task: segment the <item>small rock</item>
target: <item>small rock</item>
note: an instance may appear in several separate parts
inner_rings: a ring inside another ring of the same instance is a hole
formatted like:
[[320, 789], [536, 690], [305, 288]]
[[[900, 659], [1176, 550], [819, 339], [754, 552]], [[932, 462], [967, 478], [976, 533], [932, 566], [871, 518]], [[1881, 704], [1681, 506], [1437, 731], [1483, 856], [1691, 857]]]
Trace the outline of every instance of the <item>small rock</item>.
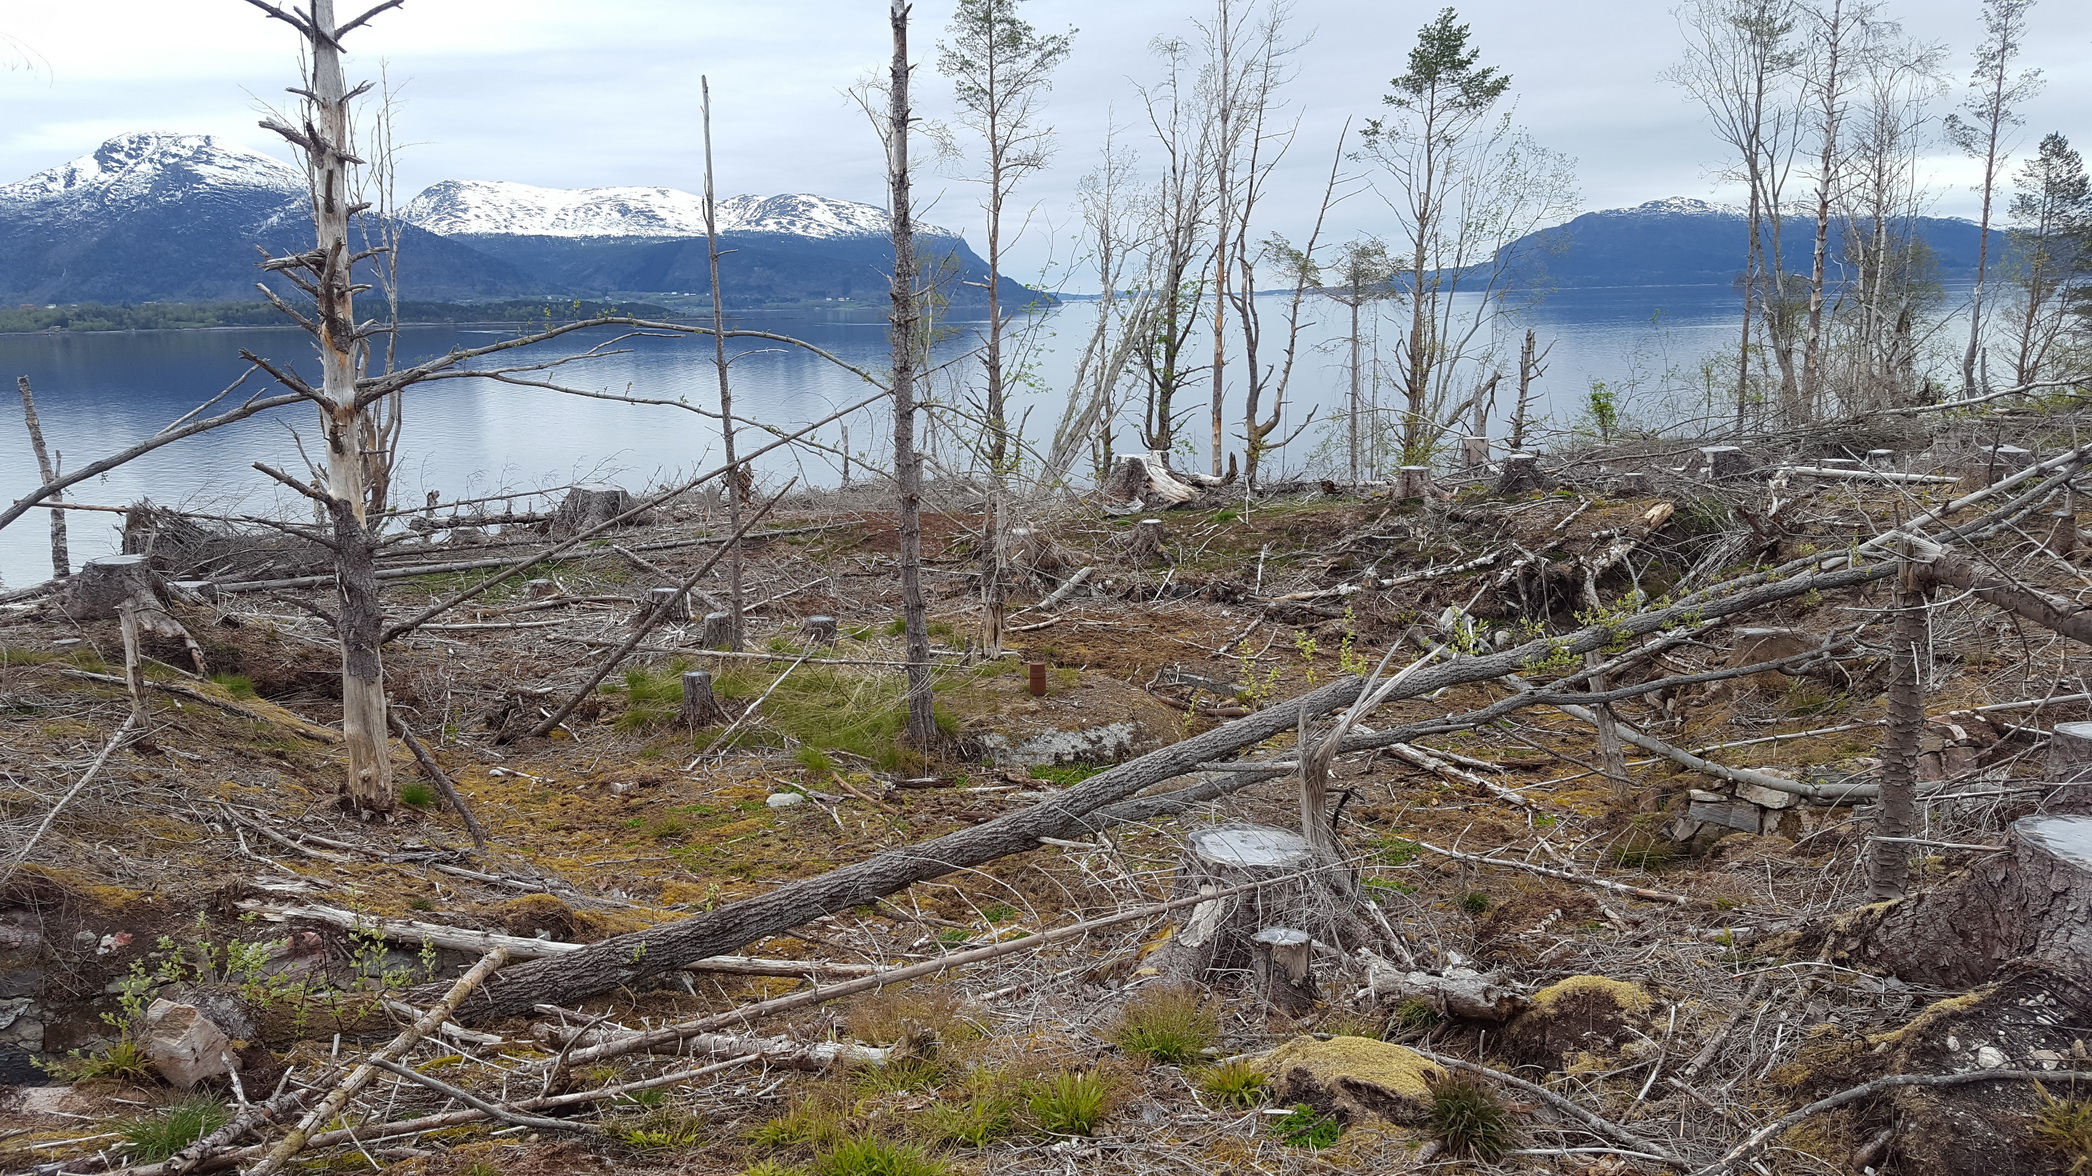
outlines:
[[225, 1033], [195, 1006], [156, 998], [146, 1011], [143, 1048], [151, 1064], [169, 1083], [185, 1089], [193, 1087], [199, 1080], [227, 1073], [231, 1044]]
[[133, 940], [133, 934], [127, 931], [121, 931], [103, 935], [100, 939], [97, 948], [97, 956], [106, 956], [129, 945]]
[[772, 808], [783, 808], [805, 803], [805, 795], [795, 792], [778, 792], [769, 795], [766, 799], [766, 804]]
[[1992, 1046], [1987, 1045], [1979, 1047], [1976, 1051], [1975, 1058], [1978, 1067], [1984, 1069], [1999, 1069], [2004, 1067], [2008, 1060], [2003, 1052]]

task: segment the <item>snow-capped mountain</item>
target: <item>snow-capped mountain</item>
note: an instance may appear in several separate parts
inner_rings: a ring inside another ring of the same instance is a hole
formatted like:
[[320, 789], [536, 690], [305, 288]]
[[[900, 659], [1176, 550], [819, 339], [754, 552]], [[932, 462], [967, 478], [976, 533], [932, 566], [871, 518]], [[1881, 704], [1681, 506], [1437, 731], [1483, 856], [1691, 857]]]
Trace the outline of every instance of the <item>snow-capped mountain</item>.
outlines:
[[[502, 235], [577, 238], [606, 237], [697, 237], [705, 235], [702, 197], [672, 188], [630, 187], [555, 189], [504, 181], [444, 181], [421, 192], [403, 211], [403, 218], [427, 230], [448, 235]], [[887, 213], [878, 207], [813, 195], [800, 194], [766, 197], [739, 195], [718, 202], [718, 228], [721, 233], [781, 233], [817, 239], [887, 235], [891, 228]], [[929, 235], [953, 235], [939, 229], [924, 228]]]
[[[0, 302], [99, 302], [248, 300], [254, 298], [257, 244], [278, 254], [312, 245], [307, 189], [301, 169], [205, 134], [135, 133], [112, 138], [90, 153], [0, 187]], [[409, 299], [454, 301], [535, 296], [619, 298], [710, 289], [701, 199], [673, 189], [636, 187], [559, 190], [498, 181], [451, 181], [431, 186], [403, 210], [399, 259], [402, 294]], [[888, 216], [877, 207], [813, 195], [737, 196], [721, 204], [721, 231], [734, 239], [720, 269], [729, 305], [741, 307], [884, 300], [891, 264]], [[921, 232], [926, 272], [945, 274], [955, 303], [980, 301], [986, 266], [954, 233], [925, 227]], [[1005, 299], [1019, 305], [1033, 294], [1005, 278]]]
[[[209, 136], [145, 132], [114, 137], [86, 155], [0, 187], [0, 300], [41, 302], [128, 302], [158, 300], [245, 300], [255, 298], [257, 244], [277, 251], [312, 247], [307, 191], [302, 172], [280, 161]], [[401, 276], [422, 298], [443, 299], [517, 296], [541, 292], [542, 285], [512, 267], [440, 236], [409, 228], [401, 243]]]
[[1684, 196], [1672, 196], [1646, 202], [1632, 207], [1598, 210], [1590, 215], [1609, 218], [1644, 216], [1740, 216], [1746, 214], [1746, 210], [1737, 206]]
[[40, 216], [52, 220], [87, 219], [115, 209], [132, 209], [147, 204], [179, 202], [201, 194], [222, 201], [240, 201], [271, 209], [306, 192], [302, 173], [279, 160], [220, 141], [214, 136], [143, 132], [111, 138], [92, 153], [0, 187], [0, 216]]

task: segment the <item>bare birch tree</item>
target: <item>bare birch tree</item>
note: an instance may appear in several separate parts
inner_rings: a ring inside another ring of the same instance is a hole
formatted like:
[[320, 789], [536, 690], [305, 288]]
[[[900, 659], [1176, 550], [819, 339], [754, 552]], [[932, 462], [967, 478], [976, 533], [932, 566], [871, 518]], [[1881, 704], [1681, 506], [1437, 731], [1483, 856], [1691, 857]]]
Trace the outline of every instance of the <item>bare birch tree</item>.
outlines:
[[939, 45], [939, 69], [954, 82], [960, 112], [959, 123], [979, 137], [983, 156], [979, 179], [985, 190], [988, 325], [983, 349], [982, 455], [989, 477], [989, 499], [983, 518], [981, 549], [984, 614], [981, 648], [990, 657], [1001, 653], [1007, 598], [1004, 551], [1009, 476], [1015, 454], [1009, 418], [1004, 343], [1007, 316], [1000, 287], [1005, 245], [1005, 210], [1014, 189], [1024, 178], [1046, 166], [1051, 156], [1053, 128], [1042, 120], [1040, 106], [1054, 72], [1072, 49], [1072, 34], [1041, 34], [1018, 14], [1024, 0], [960, 0], [950, 28], [952, 42]]
[[1970, 332], [1962, 363], [1962, 397], [1975, 396], [1978, 386], [1978, 359], [1982, 347], [1994, 197], [2012, 147], [2012, 130], [2023, 122], [2017, 108], [2038, 93], [2042, 83], [2039, 70], [2012, 71], [2023, 47], [2027, 12], [2035, 0], [1983, 0], [1985, 36], [1978, 49], [1962, 112], [1970, 116], [1949, 115], [1944, 128], [1948, 139], [1982, 168], [1976, 190], [1980, 196], [1978, 260], [1970, 302]]
[[1767, 240], [1769, 230], [1776, 241], [1780, 212], [1773, 170], [1785, 156], [1781, 88], [1795, 58], [1789, 41], [1797, 22], [1793, 0], [1692, 0], [1676, 13], [1685, 42], [1684, 59], [1665, 74], [1702, 104], [1717, 138], [1732, 152], [1722, 173], [1743, 182], [1746, 189], [1746, 255], [1742, 281], [1743, 310], [1736, 364], [1735, 400], [1737, 428], [1745, 426], [1751, 401], [1753, 341], [1760, 324], [1754, 320], [1768, 286]]
[[1857, 413], [1914, 403], [1919, 394], [1917, 353], [1922, 330], [1920, 319], [1937, 298], [1931, 253], [1916, 236], [1916, 219], [1930, 200], [1919, 167], [1931, 120], [1927, 107], [1943, 88], [1939, 70], [1946, 52], [1943, 46], [1917, 43], [1883, 28], [1859, 61], [1858, 107], [1848, 118], [1847, 180], [1839, 195], [1844, 257], [1851, 275], [1846, 287], [1852, 302], [1841, 323], [1843, 374], [1837, 379], [1844, 412]]
[[1153, 292], [1124, 289], [1134, 255], [1142, 248], [1135, 187], [1136, 156], [1117, 142], [1117, 126], [1108, 124], [1099, 164], [1078, 183], [1078, 204], [1083, 225], [1084, 251], [1099, 290], [1095, 317], [1071, 378], [1064, 406], [1042, 464], [1047, 478], [1064, 477], [1084, 449], [1090, 451], [1094, 476], [1102, 480], [1113, 461], [1113, 433], [1124, 406], [1124, 384], [1133, 364]]
[[1195, 94], [1196, 78], [1187, 80], [1189, 48], [1181, 39], [1157, 39], [1152, 47], [1164, 66], [1161, 80], [1138, 91], [1159, 158], [1160, 172], [1150, 198], [1149, 224], [1142, 235], [1146, 245], [1141, 287], [1151, 295], [1138, 360], [1144, 384], [1142, 440], [1146, 449], [1167, 453], [1175, 447], [1179, 414], [1175, 397], [1187, 389], [1196, 370], [1189, 351], [1204, 296], [1204, 277], [1211, 244], [1208, 233], [1213, 205], [1206, 126]]
[[1393, 283], [1399, 270], [1384, 241], [1374, 237], [1361, 237], [1346, 243], [1325, 277], [1324, 295], [1345, 308], [1348, 314], [1347, 347], [1346, 447], [1348, 476], [1354, 485], [1363, 480], [1366, 472], [1368, 430], [1373, 428], [1365, 387], [1364, 337], [1361, 320], [1366, 306], [1397, 296]]

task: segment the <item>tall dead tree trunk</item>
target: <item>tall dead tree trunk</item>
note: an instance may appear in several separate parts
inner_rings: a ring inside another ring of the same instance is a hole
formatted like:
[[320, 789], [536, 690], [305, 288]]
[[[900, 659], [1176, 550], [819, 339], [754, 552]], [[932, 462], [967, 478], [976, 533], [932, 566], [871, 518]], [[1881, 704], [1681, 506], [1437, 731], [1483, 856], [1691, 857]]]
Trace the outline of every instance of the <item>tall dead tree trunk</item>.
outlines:
[[[725, 462], [729, 471], [723, 482], [730, 534], [740, 534], [746, 482], [737, 466], [736, 441], [725, 332], [716, 211], [711, 125], [711, 109], [708, 78], [701, 76], [702, 116], [705, 162], [704, 210], [713, 324], [714, 357], [719, 395], [721, 437]], [[736, 651], [742, 648], [744, 603], [741, 548], [737, 540], [731, 542], [726, 553], [729, 622], [723, 648]]]
[[925, 600], [921, 583], [921, 456], [915, 444], [919, 308], [917, 299], [909, 157], [910, 113], [909, 6], [905, 0], [890, 0], [891, 46], [887, 138], [890, 205], [894, 259], [890, 297], [895, 464], [898, 499], [898, 558], [906, 645], [908, 736], [917, 747], [929, 747], [936, 735]]
[[[47, 485], [57, 480], [55, 464], [47, 448], [36, 410], [31, 384], [27, 376], [20, 376], [17, 381], [18, 391], [23, 404], [26, 427], [38, 465], [40, 479]], [[70, 576], [70, 566], [65, 512], [56, 505], [62, 502], [62, 491], [53, 491], [48, 500], [52, 505], [50, 512], [51, 551], [54, 577]]]
[[1910, 882], [1908, 842], [1888, 839], [1913, 837], [1917, 828], [1915, 800], [1918, 755], [1925, 718], [1923, 695], [1924, 666], [1929, 654], [1929, 576], [1906, 556], [1899, 561], [1894, 593], [1895, 624], [1891, 676], [1887, 693], [1887, 720], [1881, 749], [1880, 792], [1875, 818], [1875, 837], [1867, 856], [1870, 900], [1879, 901], [1904, 897]]
[[291, 13], [261, 0], [249, 0], [271, 16], [294, 25], [303, 36], [308, 67], [304, 114], [296, 128], [272, 118], [261, 124], [296, 145], [305, 161], [315, 232], [313, 253], [269, 261], [264, 267], [288, 276], [314, 298], [314, 316], [302, 322], [316, 340], [323, 377], [317, 395], [326, 447], [325, 494], [332, 529], [340, 600], [338, 629], [342, 650], [343, 734], [349, 760], [347, 795], [355, 809], [387, 813], [397, 805], [390, 761], [380, 637], [383, 623], [374, 573], [375, 538], [369, 531], [363, 412], [358, 400], [357, 375], [365, 338], [355, 323], [353, 258], [349, 245], [349, 219], [364, 206], [351, 204], [349, 168], [360, 162], [352, 149], [348, 102], [354, 97], [343, 79], [341, 37], [371, 14], [338, 28], [332, 0], [314, 0], [304, 13]]

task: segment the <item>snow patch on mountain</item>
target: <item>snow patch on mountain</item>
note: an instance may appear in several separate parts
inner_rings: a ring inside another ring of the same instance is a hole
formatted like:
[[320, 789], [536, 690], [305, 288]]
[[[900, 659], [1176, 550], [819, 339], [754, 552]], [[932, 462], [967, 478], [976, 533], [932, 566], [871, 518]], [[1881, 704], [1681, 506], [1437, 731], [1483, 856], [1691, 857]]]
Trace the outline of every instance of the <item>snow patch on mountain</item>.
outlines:
[[[696, 237], [705, 235], [702, 197], [676, 189], [656, 187], [547, 188], [506, 181], [444, 181], [423, 191], [402, 210], [404, 219], [424, 229], [446, 235], [505, 235], [559, 237]], [[873, 206], [812, 195], [798, 194], [766, 197], [743, 195], [720, 201], [717, 210], [720, 233], [771, 232], [818, 239], [886, 235], [891, 226], [885, 210]], [[924, 225], [919, 231], [934, 235], [952, 235]]]
[[1689, 216], [1743, 216], [1747, 210], [1736, 206], [1682, 196], [1674, 196], [1661, 199], [1648, 201], [1633, 207], [1600, 210], [1593, 215], [1606, 216], [1684, 215]]
[[28, 213], [96, 212], [144, 203], [156, 204], [184, 199], [203, 192], [288, 198], [305, 194], [303, 174], [279, 160], [226, 143], [213, 136], [142, 132], [110, 138], [92, 153], [0, 187], [0, 211]]

